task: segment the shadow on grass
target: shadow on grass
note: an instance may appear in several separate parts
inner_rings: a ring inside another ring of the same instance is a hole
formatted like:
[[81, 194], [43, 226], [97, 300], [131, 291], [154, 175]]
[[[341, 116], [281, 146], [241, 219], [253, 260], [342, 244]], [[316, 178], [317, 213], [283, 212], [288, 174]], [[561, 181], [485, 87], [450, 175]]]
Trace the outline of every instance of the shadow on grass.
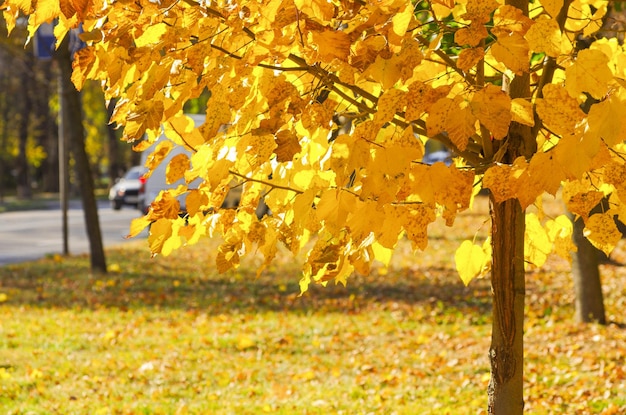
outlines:
[[207, 257], [196, 252], [192, 258], [183, 255], [167, 258], [145, 259], [147, 253], [142, 249], [124, 249], [108, 251], [109, 268], [116, 270], [105, 275], [92, 274], [88, 267], [89, 262], [86, 256], [59, 259], [49, 258], [39, 261], [0, 268], [0, 292], [7, 294], [7, 304], [47, 308], [77, 308], [84, 309], [117, 308], [122, 310], [152, 307], [163, 309], [193, 309], [215, 314], [263, 312], [286, 312], [305, 313], [327, 312], [355, 313], [367, 308], [387, 309], [391, 311], [414, 305], [423, 306], [424, 316], [448, 316], [471, 315], [473, 319], [482, 320], [491, 313], [490, 288], [487, 280], [476, 280], [468, 288], [463, 285], [454, 269], [444, 267], [426, 270], [427, 277], [421, 272], [406, 268], [390, 270], [382, 276], [375, 271], [369, 276], [354, 276], [349, 279], [347, 287], [330, 282], [326, 288], [313, 283], [302, 297], [298, 283], [301, 275], [297, 260], [270, 267], [257, 279], [255, 266], [245, 263], [236, 271], [218, 274]]

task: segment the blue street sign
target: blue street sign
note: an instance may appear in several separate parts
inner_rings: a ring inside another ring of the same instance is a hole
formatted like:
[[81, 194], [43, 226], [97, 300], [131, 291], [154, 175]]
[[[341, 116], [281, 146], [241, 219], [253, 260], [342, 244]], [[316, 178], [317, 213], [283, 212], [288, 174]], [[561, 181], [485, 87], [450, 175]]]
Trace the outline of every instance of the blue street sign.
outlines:
[[[52, 59], [54, 55], [56, 39], [54, 35], [54, 23], [42, 23], [35, 34], [34, 41], [34, 52], [36, 57], [41, 60], [48, 60]], [[79, 37], [79, 36], [83, 31], [81, 23], [77, 29], [71, 29], [69, 35], [70, 36], [69, 47], [71, 53], [72, 59], [77, 51], [87, 46]]]
[[42, 23], [35, 34], [34, 41], [34, 48], [35, 56], [39, 59], [44, 60], [48, 60], [52, 59], [54, 53], [56, 40], [53, 32], [54, 28], [52, 23]]

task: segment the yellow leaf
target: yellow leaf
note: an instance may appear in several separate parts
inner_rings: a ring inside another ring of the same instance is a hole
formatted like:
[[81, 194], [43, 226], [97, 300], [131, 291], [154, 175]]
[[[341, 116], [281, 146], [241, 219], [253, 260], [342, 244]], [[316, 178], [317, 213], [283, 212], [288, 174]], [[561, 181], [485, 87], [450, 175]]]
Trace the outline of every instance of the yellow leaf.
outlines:
[[509, 33], [511, 34], [499, 36], [496, 43], [490, 49], [492, 56], [498, 61], [502, 63], [516, 75], [521, 75], [529, 70], [529, 49], [528, 42], [524, 39], [522, 35], [516, 32]]
[[386, 205], [384, 207], [384, 219], [383, 226], [381, 226], [379, 231], [376, 235], [377, 242], [385, 248], [392, 249], [396, 247], [399, 238], [402, 231], [401, 214], [406, 208], [398, 206]]
[[0, 303], [6, 302], [8, 299], [8, 297], [6, 293], [0, 293]]
[[414, 9], [412, 4], [408, 3], [401, 12], [395, 13], [392, 19], [392, 25], [393, 31], [396, 35], [400, 37], [404, 37], [408, 28], [410, 24], [413, 19], [413, 15]]
[[572, 97], [576, 97], [581, 93], [586, 92], [596, 99], [600, 99], [604, 97], [608, 90], [608, 84], [612, 81], [613, 75], [608, 65], [609, 59], [602, 51], [594, 49], [585, 49], [578, 52], [577, 58], [573, 65], [569, 67], [565, 70], [566, 80], [566, 89]]
[[392, 145], [385, 146], [374, 149], [372, 161], [368, 165], [368, 174], [379, 174], [391, 177], [397, 177], [405, 173], [410, 166], [412, 162], [419, 158], [422, 154], [415, 148]]
[[557, 57], [562, 53], [561, 49], [562, 39], [560, 27], [555, 19], [543, 19], [535, 22], [535, 23], [526, 33], [525, 37], [528, 42], [531, 51], [540, 53], [543, 52], [547, 55], [553, 57]]
[[470, 109], [459, 95], [455, 100], [448, 98], [443, 98], [437, 101], [430, 109], [428, 118], [426, 122], [427, 132], [428, 136], [432, 137], [442, 132], [447, 132], [453, 143], [462, 151], [466, 149], [470, 137], [476, 132], [476, 128], [475, 124], [476, 120]]
[[357, 198], [354, 194], [337, 189], [329, 189], [324, 192], [320, 198], [316, 206], [316, 215], [319, 221], [324, 221], [326, 227], [330, 229], [339, 229], [344, 226], [347, 218], [350, 212], [354, 211]]
[[174, 195], [179, 189], [174, 189], [166, 191], [161, 191], [154, 201], [152, 202], [150, 211], [148, 215], [148, 219], [155, 220], [163, 218], [170, 219], [174, 219], [178, 218], [180, 210], [180, 203]]
[[412, 77], [415, 70], [423, 60], [423, 56], [419, 42], [414, 39], [404, 38], [401, 50], [397, 58], [400, 71], [400, 78], [402, 81], [406, 81]]
[[413, 248], [422, 250], [426, 249], [428, 242], [427, 229], [429, 224], [435, 221], [436, 217], [434, 211], [430, 208], [423, 205], [419, 205], [416, 207], [412, 207], [405, 210], [398, 210], [397, 213], [401, 215], [400, 220], [403, 228], [405, 229], [407, 238], [411, 241]]
[[198, 130], [193, 128], [195, 125], [193, 120], [188, 116], [181, 114], [177, 114], [166, 122], [164, 122], [164, 135], [177, 144], [189, 148], [196, 149], [204, 143], [204, 139]]
[[572, 134], [580, 123], [584, 120], [585, 116], [584, 112], [579, 107], [578, 101], [568, 94], [564, 87], [554, 84], [549, 84], [544, 86], [543, 91], [544, 98], [537, 99], [536, 104], [537, 113], [547, 127], [555, 133], [561, 135]]
[[237, 349], [240, 350], [245, 350], [256, 347], [256, 341], [251, 337], [247, 335], [239, 335], [237, 341]]
[[383, 263], [388, 268], [393, 253], [393, 249], [386, 248], [378, 243], [372, 243], [372, 249], [374, 253], [375, 259]]
[[601, 156], [603, 152], [599, 151], [606, 148], [599, 140], [598, 137], [590, 134], [581, 135], [579, 130], [574, 134], [568, 134], [563, 136], [559, 141], [553, 152], [555, 158], [568, 179], [579, 179], [587, 172], [593, 169], [596, 161], [596, 156]]
[[570, 219], [565, 215], [560, 215], [554, 219], [551, 219], [547, 221], [545, 226], [548, 236], [554, 245], [554, 249], [556, 254], [565, 259], [570, 260], [571, 258], [571, 252], [576, 252], [577, 248], [573, 242], [572, 238], [573, 230], [573, 225]]
[[158, 254], [161, 253], [164, 243], [169, 239], [172, 234], [172, 224], [170, 220], [163, 218], [156, 221], [151, 225], [150, 230], [150, 234], [148, 237], [148, 242], [150, 247], [150, 251], [154, 254]]
[[511, 114], [512, 116], [511, 121], [530, 126], [534, 126], [534, 119], [533, 106], [531, 102], [526, 99], [520, 98], [516, 98], [511, 101]]
[[81, 49], [74, 54], [73, 71], [71, 77], [72, 83], [75, 85], [76, 89], [80, 91], [84, 85], [85, 80], [89, 77], [93, 77], [95, 75], [93, 71], [96, 60], [95, 49], [91, 47], [88, 47]]
[[470, 105], [472, 112], [485, 127], [487, 127], [495, 139], [501, 139], [507, 136], [511, 119], [511, 100], [509, 96], [497, 86], [490, 84], [474, 94]]
[[586, 222], [592, 209], [598, 205], [604, 196], [604, 194], [596, 190], [593, 185], [587, 182], [575, 181], [566, 181], [563, 186], [562, 197], [569, 211], [583, 218]]
[[518, 184], [513, 174], [512, 166], [501, 164], [495, 164], [486, 171], [483, 177], [483, 188], [488, 188], [492, 194], [496, 202], [499, 203], [517, 196], [518, 188]]
[[324, 62], [331, 62], [335, 57], [346, 62], [350, 53], [351, 40], [349, 35], [345, 31], [327, 30], [328, 31], [318, 32], [316, 31], [312, 33], [313, 38], [313, 42], [317, 47], [317, 52], [320, 59]]
[[500, 37], [515, 32], [524, 35], [533, 23], [531, 19], [523, 14], [522, 10], [510, 5], [505, 4], [499, 7], [494, 14], [493, 19], [493, 25], [492, 32], [495, 36]]
[[484, 58], [484, 49], [481, 47], [477, 47], [475, 48], [467, 48], [462, 50], [459, 54], [457, 61], [457, 67], [463, 71], [467, 72], [477, 64], [480, 60]]
[[468, 26], [460, 29], [455, 32], [454, 39], [455, 43], [459, 45], [468, 45], [472, 47], [478, 46], [482, 40], [486, 38], [488, 34], [487, 30], [483, 24], [474, 21]]
[[174, 146], [172, 142], [168, 140], [162, 140], [157, 145], [153, 151], [146, 159], [145, 166], [151, 171], [145, 176], [149, 178], [150, 172], [155, 170], [160, 163], [165, 159]]
[[50, 22], [61, 14], [60, 2], [57, 0], [37, 0], [34, 9], [24, 10], [28, 13], [33, 13], [31, 16], [32, 21], [29, 21], [29, 24], [39, 25], [45, 22]]
[[185, 220], [180, 217], [173, 221], [170, 221], [171, 227], [171, 235], [163, 242], [160, 253], [164, 256], [168, 256], [175, 250], [181, 247], [183, 242], [181, 237], [179, 233], [181, 228], [184, 227]]
[[297, 135], [289, 130], [283, 130], [276, 133], [275, 138], [276, 147], [274, 151], [277, 157], [276, 160], [279, 162], [287, 162], [292, 161], [294, 156], [299, 153], [302, 149]]
[[42, 378], [44, 374], [43, 373], [42, 371], [32, 368], [34, 369], [29, 370], [28, 374], [31, 379], [38, 379]]
[[483, 23], [489, 22], [492, 13], [499, 5], [496, 0], [468, 0], [466, 7], [466, 14], [462, 16], [465, 19]]
[[125, 238], [131, 238], [136, 236], [140, 233], [147, 227], [149, 226], [152, 221], [148, 219], [144, 216], [132, 219], [131, 222], [129, 233]]
[[239, 267], [240, 257], [239, 250], [241, 247], [241, 241], [235, 236], [229, 235], [228, 239], [219, 246], [216, 258], [216, 265], [219, 273], [223, 273], [231, 269]]
[[172, 184], [176, 182], [184, 177], [185, 173], [190, 167], [190, 161], [187, 155], [183, 153], [174, 156], [170, 161], [166, 169], [166, 184]]
[[622, 237], [621, 233], [617, 228], [612, 212], [606, 212], [592, 215], [585, 222], [585, 227], [583, 233], [586, 238], [597, 248], [601, 250], [608, 256], [613, 250]]
[[542, 266], [546, 261], [548, 256], [552, 251], [552, 244], [545, 229], [544, 229], [535, 213], [527, 213], [525, 219], [526, 226], [524, 247], [525, 256], [525, 260], [529, 263], [537, 267]]
[[563, 6], [564, 2], [564, 0], [541, 0], [541, 4], [546, 12], [553, 18], [556, 18], [561, 10]]
[[155, 98], [149, 100], [141, 101], [132, 107], [130, 114], [126, 117], [126, 125], [124, 129], [124, 139], [129, 142], [141, 140], [148, 129], [153, 131], [160, 130], [162, 117], [164, 112], [164, 102], [160, 99]]
[[610, 96], [608, 99], [592, 105], [588, 115], [588, 121], [589, 129], [585, 132], [588, 136], [603, 140], [610, 148], [622, 142], [626, 136], [626, 124], [624, 121], [626, 118], [626, 103], [616, 96]]
[[135, 46], [140, 47], [154, 45], [160, 42], [162, 36], [168, 31], [168, 26], [164, 23], [157, 23], [147, 27], [147, 29], [139, 36], [135, 38]]
[[476, 277], [480, 275], [490, 258], [488, 257], [480, 246], [474, 244], [468, 240], [464, 240], [455, 253], [455, 262], [456, 268], [463, 282], [466, 286]]
[[453, 9], [455, 5], [455, 0], [434, 0], [430, 3], [432, 3], [432, 7], [434, 14], [437, 19], [441, 20], [447, 17], [451, 14]]
[[612, 162], [604, 167], [604, 180], [605, 182], [613, 185], [619, 193], [620, 198], [626, 196], [626, 165], [616, 162]]
[[374, 117], [374, 121], [376, 124], [381, 126], [386, 123], [392, 120], [398, 111], [400, 111], [405, 105], [404, 97], [406, 93], [405, 92], [395, 88], [391, 88], [383, 93], [383, 94], [378, 101], [378, 110]]
[[201, 207], [208, 205], [208, 199], [207, 195], [203, 192], [197, 189], [193, 189], [189, 191], [185, 200], [185, 205], [187, 212], [191, 216], [195, 216], [197, 212], [199, 212]]
[[217, 134], [221, 127], [231, 121], [231, 112], [230, 107], [227, 102], [221, 101], [217, 99], [209, 99], [207, 105], [205, 122], [201, 125], [199, 129], [206, 143], [212, 141]]
[[547, 166], [542, 166], [543, 170], [541, 172], [531, 169], [531, 167], [524, 157], [519, 157], [514, 161], [512, 173], [515, 178], [516, 176], [517, 188], [517, 193], [516, 195], [523, 209], [525, 209], [532, 204], [536, 202], [537, 198], [541, 196], [546, 190], [544, 186], [546, 182], [542, 176], [551, 176], [555, 174], [550, 170], [546, 170]]
[[407, 94], [405, 95], [406, 107], [405, 118], [408, 120], [415, 120], [420, 119], [424, 112], [429, 111], [432, 106], [440, 99], [446, 97], [452, 87], [448, 86], [443, 86], [436, 88], [420, 81], [415, 81], [409, 85]]
[[561, 185], [561, 183], [565, 178], [565, 174], [552, 153], [554, 152], [538, 152], [532, 157], [527, 170], [531, 180], [536, 183], [541, 190], [555, 196]]
[[387, 59], [377, 55], [373, 64], [369, 65], [367, 69], [364, 73], [365, 76], [368, 76], [375, 81], [381, 83], [384, 89], [390, 88], [402, 77], [402, 61], [396, 54]]
[[306, 14], [313, 18], [321, 19], [322, 21], [329, 20], [333, 17], [335, 10], [333, 4], [324, 0], [295, 0], [294, 2], [297, 8]]

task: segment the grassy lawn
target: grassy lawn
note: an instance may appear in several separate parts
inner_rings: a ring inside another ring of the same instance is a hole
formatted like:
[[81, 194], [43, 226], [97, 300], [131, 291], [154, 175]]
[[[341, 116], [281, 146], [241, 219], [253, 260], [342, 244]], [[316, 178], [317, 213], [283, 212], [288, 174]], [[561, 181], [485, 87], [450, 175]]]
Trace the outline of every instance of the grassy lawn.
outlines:
[[[34, 192], [30, 199], [22, 199], [18, 198], [14, 195], [3, 196], [0, 200], [0, 213], [14, 211], [49, 209], [52, 206], [60, 206], [60, 198], [59, 194], [53, 193], [42, 193]], [[95, 196], [97, 200], [108, 200], [108, 193], [106, 189], [96, 189]], [[69, 201], [81, 201], [82, 199], [78, 196], [71, 196]]]
[[35, 195], [30, 199], [20, 199], [14, 196], [4, 196], [0, 201], [0, 213], [4, 212], [22, 210], [26, 210], [47, 209], [49, 204], [59, 201], [59, 196], [55, 194], [45, 193]]
[[[131, 243], [108, 251], [109, 275], [90, 274], [87, 257], [51, 258], [0, 269], [0, 414], [485, 414], [489, 368], [487, 355], [490, 339], [490, 281], [478, 278], [466, 288], [457, 276], [452, 259], [455, 248], [463, 238], [484, 238], [488, 228], [480, 215], [464, 214], [454, 231], [438, 223], [432, 225], [429, 249], [414, 254], [407, 243], [401, 242], [390, 267], [352, 278], [347, 286], [312, 287], [303, 297], [298, 294], [299, 266], [289, 254], [282, 254], [274, 267], [255, 279], [258, 257], [250, 256], [237, 271], [219, 275], [213, 266], [217, 242], [209, 241], [179, 251], [172, 257], [150, 259], [145, 242]], [[626, 268], [602, 265], [609, 326], [573, 324], [573, 290], [567, 262], [554, 257], [543, 270], [529, 270], [527, 294], [525, 393], [528, 414], [625, 414], [626, 408]], [[614, 258], [626, 261], [626, 246], [620, 244]]]

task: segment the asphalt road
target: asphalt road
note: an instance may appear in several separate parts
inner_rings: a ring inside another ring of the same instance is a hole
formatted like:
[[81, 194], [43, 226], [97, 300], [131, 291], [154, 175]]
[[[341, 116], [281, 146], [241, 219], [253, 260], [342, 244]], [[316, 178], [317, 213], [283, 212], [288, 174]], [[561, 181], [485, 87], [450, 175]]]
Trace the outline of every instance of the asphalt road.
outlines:
[[[55, 208], [46, 210], [36, 210], [0, 213], [0, 267], [4, 265], [38, 259], [50, 254], [61, 254], [63, 250], [62, 217], [61, 209]], [[110, 208], [108, 203], [102, 202], [99, 206], [99, 216], [104, 246], [112, 246], [122, 244], [128, 241], [124, 237], [128, 234], [130, 222], [134, 218], [141, 216], [139, 211], [130, 207], [125, 207], [117, 212]], [[89, 244], [85, 228], [83, 211], [80, 203], [72, 202], [68, 211], [68, 240], [70, 254], [80, 254], [89, 252]], [[145, 233], [136, 238], [146, 237]]]

